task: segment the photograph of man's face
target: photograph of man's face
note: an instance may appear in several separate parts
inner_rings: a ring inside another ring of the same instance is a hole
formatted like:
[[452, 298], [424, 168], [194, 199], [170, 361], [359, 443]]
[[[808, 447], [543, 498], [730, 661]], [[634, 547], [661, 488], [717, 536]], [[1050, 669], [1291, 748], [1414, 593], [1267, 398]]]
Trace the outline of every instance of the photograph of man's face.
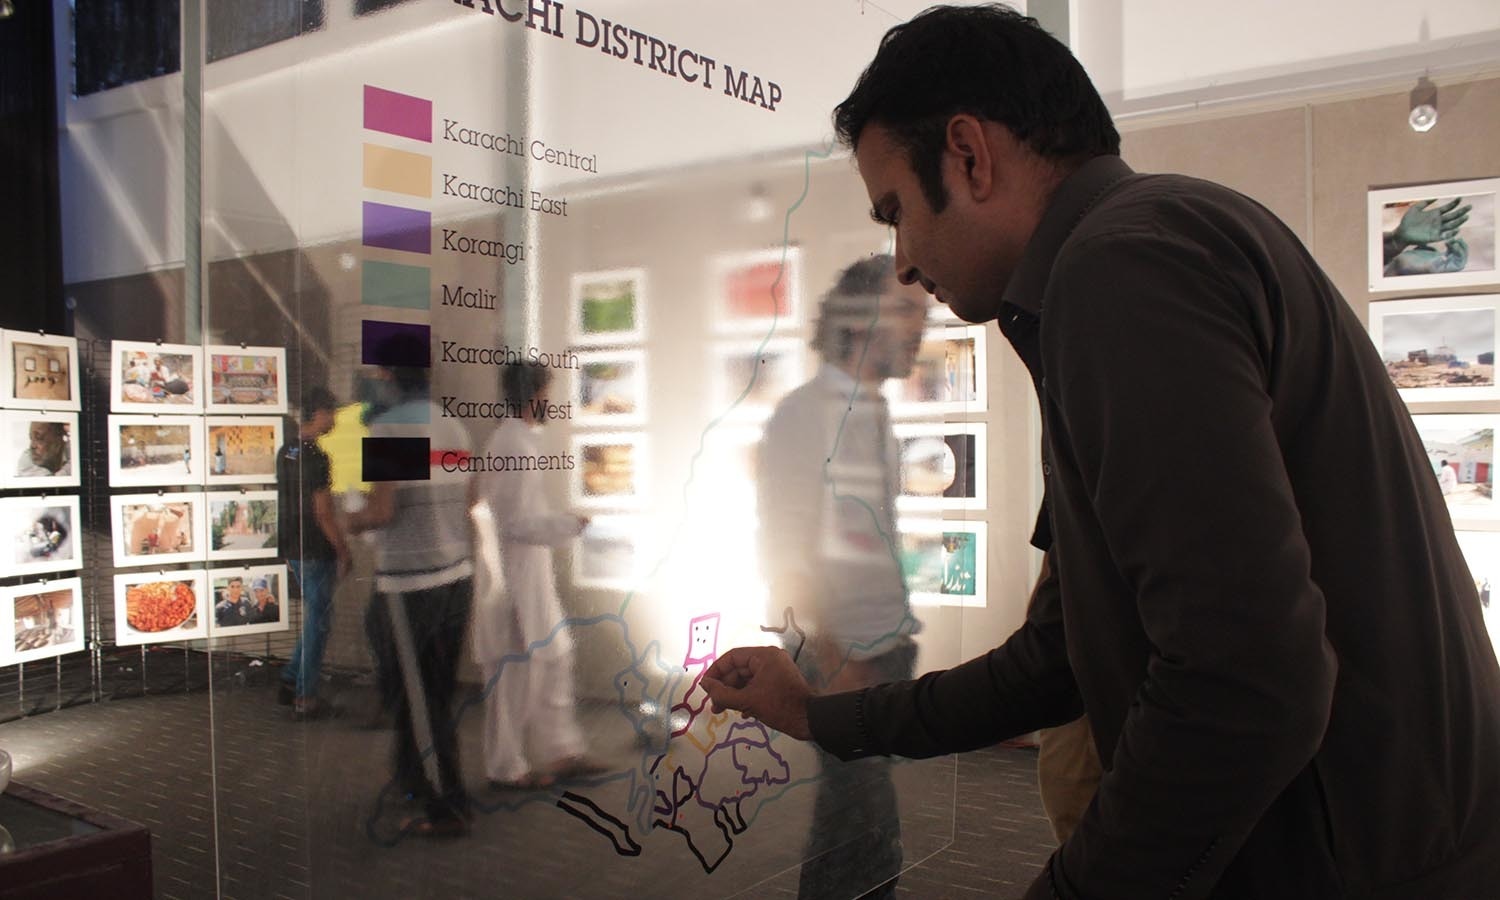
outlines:
[[54, 474], [68, 462], [68, 427], [66, 423], [45, 421], [31, 422], [29, 429], [29, 452], [32, 465]]

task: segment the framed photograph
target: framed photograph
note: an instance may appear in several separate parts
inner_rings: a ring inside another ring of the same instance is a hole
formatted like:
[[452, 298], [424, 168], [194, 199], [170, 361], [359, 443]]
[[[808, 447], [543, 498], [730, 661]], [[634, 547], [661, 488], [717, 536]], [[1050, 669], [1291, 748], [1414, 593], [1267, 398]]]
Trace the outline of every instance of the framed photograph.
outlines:
[[983, 326], [932, 327], [925, 332], [921, 347], [909, 375], [904, 379], [887, 379], [882, 388], [895, 415], [938, 415], [982, 412], [986, 410], [986, 361], [985, 334]]
[[1500, 177], [1480, 180], [1432, 184], [1370, 191], [1368, 195], [1368, 244], [1369, 286], [1371, 291], [1416, 290], [1500, 283], [1497, 269], [1496, 193], [1500, 191]]
[[84, 618], [80, 578], [72, 578], [28, 583], [0, 588], [0, 665], [23, 663], [52, 658], [85, 649]]
[[289, 625], [287, 588], [289, 571], [284, 563], [268, 565], [216, 568], [207, 572], [212, 606], [209, 631], [213, 637], [221, 637], [288, 630]]
[[624, 350], [585, 351], [578, 354], [579, 366], [573, 373], [574, 422], [579, 425], [631, 426], [644, 424], [647, 410], [647, 396], [646, 363], [644, 350]]
[[903, 519], [897, 524], [900, 535], [900, 562], [912, 603], [916, 605], [952, 605], [970, 607], [985, 607], [987, 597], [987, 564], [986, 523], [982, 521]]
[[278, 495], [276, 491], [242, 491], [238, 492], [212, 492], [207, 494], [208, 516], [208, 560], [249, 559], [278, 556]]
[[110, 487], [148, 487], [204, 484], [205, 468], [199, 449], [204, 446], [204, 420], [200, 417], [145, 415], [110, 415], [107, 420]]
[[1406, 401], [1500, 399], [1495, 380], [1495, 361], [1500, 295], [1474, 295], [1377, 302], [1369, 304], [1369, 332], [1394, 385]]
[[1494, 446], [1495, 432], [1500, 423], [1500, 415], [1437, 414], [1412, 416], [1412, 420], [1423, 442], [1428, 460], [1453, 520], [1500, 520], [1500, 509], [1493, 496], [1495, 455]]
[[114, 560], [116, 567], [156, 566], [186, 562], [199, 562], [206, 558], [204, 495], [196, 492], [180, 493], [117, 495], [111, 497], [111, 526]]
[[716, 342], [711, 347], [712, 359], [710, 365], [713, 380], [714, 416], [730, 415], [735, 418], [763, 418], [769, 416], [783, 397], [806, 380], [807, 346], [801, 338], [771, 338]]
[[138, 571], [115, 575], [115, 644], [120, 645], [139, 645], [207, 638], [207, 573], [202, 570], [180, 570], [176, 571]]
[[0, 560], [0, 576], [21, 576], [82, 569], [82, 562], [79, 497], [75, 495], [37, 497], [13, 497], [0, 499], [0, 522], [5, 534], [3, 556]]
[[647, 556], [643, 546], [645, 528], [642, 517], [627, 515], [598, 515], [592, 517], [582, 533], [575, 539], [571, 560], [573, 582], [576, 587], [621, 590], [637, 590], [644, 575]]
[[646, 333], [645, 273], [643, 269], [619, 269], [615, 270], [576, 274], [571, 279], [569, 313], [570, 337], [573, 344], [581, 346], [641, 343]]
[[201, 389], [202, 351], [199, 346], [119, 341], [111, 343], [111, 411], [119, 413], [133, 412], [167, 414], [199, 413], [204, 409]]
[[286, 349], [279, 347], [209, 346], [207, 352], [208, 392], [206, 398], [206, 411], [212, 413], [286, 413], [288, 409], [286, 375]]
[[715, 301], [715, 329], [722, 332], [768, 332], [774, 328], [783, 330], [800, 325], [802, 314], [800, 292], [802, 255], [799, 247], [788, 246], [746, 253], [719, 256], [712, 263], [712, 279]]
[[902, 509], [984, 509], [986, 504], [986, 425], [982, 423], [904, 423], [893, 426], [900, 450], [900, 483], [897, 504]]
[[261, 417], [207, 418], [206, 423], [207, 440], [203, 462], [206, 470], [206, 483], [210, 485], [272, 483], [276, 481], [276, 457], [283, 440], [283, 420], [280, 416]]
[[1500, 533], [1492, 532], [1457, 531], [1456, 536], [1469, 567], [1480, 602], [1484, 620], [1493, 646], [1500, 654], [1500, 601], [1497, 593], [1500, 589]]
[[577, 505], [590, 507], [636, 507], [644, 502], [646, 495], [646, 436], [640, 433], [611, 432], [572, 436], [572, 447], [576, 462], [572, 480], [572, 498]]
[[81, 409], [78, 372], [78, 347], [76, 338], [10, 330], [4, 330], [0, 335], [0, 344], [3, 348], [3, 363], [0, 367], [0, 396], [5, 399], [0, 405], [6, 408], [77, 412]]
[[10, 410], [0, 414], [0, 447], [4, 468], [0, 473], [0, 484], [10, 488], [35, 489], [79, 486], [78, 414], [41, 411]]

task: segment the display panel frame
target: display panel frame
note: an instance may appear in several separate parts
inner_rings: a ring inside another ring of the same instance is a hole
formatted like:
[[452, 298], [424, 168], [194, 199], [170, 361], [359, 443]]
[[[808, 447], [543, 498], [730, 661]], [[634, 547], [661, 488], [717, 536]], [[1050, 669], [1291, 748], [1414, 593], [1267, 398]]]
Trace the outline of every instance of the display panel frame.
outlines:
[[[40, 575], [54, 572], [75, 571], [83, 568], [82, 540], [83, 536], [80, 521], [80, 504], [78, 495], [47, 495], [0, 498], [0, 522], [10, 529], [30, 518], [34, 528], [10, 532], [9, 548], [0, 559], [0, 577]], [[68, 532], [56, 542], [56, 550], [67, 549], [66, 555], [55, 555], [48, 551], [46, 561], [33, 562], [28, 558], [36, 555], [35, 548], [50, 543], [55, 532], [39, 533], [33, 529], [41, 526], [40, 513], [61, 510], [65, 515], [66, 522], [58, 523]], [[23, 539], [30, 541], [27, 551], [27, 559], [22, 559], [18, 545], [23, 544]], [[43, 545], [37, 545], [34, 538], [42, 538]]]
[[[205, 484], [210, 486], [225, 485], [245, 485], [275, 483], [277, 479], [276, 459], [284, 443], [284, 418], [277, 416], [210, 416], [205, 419], [203, 453], [205, 468]], [[243, 458], [244, 454], [226, 454], [222, 463], [223, 471], [215, 471], [220, 465], [216, 443], [217, 438], [224, 437], [223, 430], [232, 428], [269, 429], [271, 449], [267, 468], [260, 468], [247, 472], [230, 472], [231, 459]]]
[[[935, 519], [904, 517], [898, 520], [897, 527], [900, 537], [901, 568], [908, 585], [910, 602], [916, 606], [957, 606], [969, 608], [983, 608], [987, 605], [988, 571], [987, 522], [976, 519]], [[953, 575], [955, 582], [967, 581], [973, 585], [973, 593], [947, 590], [951, 562], [939, 556], [939, 564], [944, 571], [940, 577], [941, 587], [937, 590], [912, 589], [912, 578], [909, 573], [908, 556], [911, 551], [907, 537], [929, 539], [935, 535], [940, 543], [948, 534], [967, 536], [973, 543], [973, 551], [966, 562], [961, 561]]]
[[[893, 425], [893, 431], [901, 450], [897, 505], [901, 511], [924, 510], [982, 510], [987, 507], [988, 445], [986, 424], [982, 422], [901, 422]], [[906, 493], [905, 488], [909, 480], [909, 471], [917, 464], [909, 457], [908, 442], [926, 438], [942, 441], [952, 455], [955, 467], [954, 478], [961, 479], [966, 470], [972, 472], [973, 496], [952, 496]], [[959, 461], [950, 441], [955, 437], [968, 439], [969, 460]]]
[[[157, 567], [187, 563], [200, 563], [207, 558], [206, 503], [202, 492], [158, 492], [137, 494], [117, 494], [110, 498], [110, 525], [114, 565], [119, 568]], [[134, 542], [131, 532], [136, 521], [127, 522], [127, 516], [141, 516], [141, 510], [168, 506], [180, 506], [185, 508], [190, 519], [185, 529], [174, 529], [173, 533], [187, 536], [192, 541], [187, 549], [157, 553], [130, 552]]]
[[[207, 570], [208, 622], [208, 635], [215, 638], [286, 631], [290, 628], [288, 585], [288, 566], [284, 563], [217, 567]], [[275, 620], [251, 622], [235, 625], [219, 625], [219, 584], [235, 577], [244, 579], [246, 593], [253, 602], [256, 580], [262, 578], [273, 580], [270, 589], [278, 604], [278, 615]]]
[[[243, 490], [239, 491], [212, 491], [205, 494], [207, 511], [205, 518], [207, 559], [211, 561], [263, 559], [280, 556], [279, 537], [279, 518], [281, 514], [279, 493], [274, 490], [262, 490], [254, 491]], [[272, 513], [270, 539], [270, 547], [230, 549], [215, 549], [214, 530], [218, 516], [216, 504], [222, 505], [230, 502], [253, 504], [258, 503], [271, 503]]]
[[[584, 347], [622, 346], [641, 343], [645, 340], [648, 326], [647, 272], [641, 268], [622, 268], [576, 273], [570, 278], [568, 334], [573, 346]], [[630, 327], [603, 331], [584, 331], [586, 317], [583, 305], [591, 300], [587, 295], [591, 289], [612, 284], [629, 284], [633, 301]]]
[[[882, 392], [888, 400], [893, 416], [912, 418], [983, 413], [988, 410], [987, 383], [987, 340], [984, 327], [976, 325], [940, 325], [927, 327], [924, 331], [921, 346], [910, 374], [902, 379], [888, 379], [882, 386]], [[954, 374], [939, 377], [933, 369], [941, 352], [945, 373], [947, 348], [954, 343], [960, 345], [958, 365]], [[956, 385], [955, 378], [969, 383], [967, 390], [938, 391], [946, 395], [928, 399], [922, 396], [945, 382]], [[966, 343], [971, 347], [967, 352], [961, 348]]]
[[[1376, 350], [1400, 396], [1408, 402], [1490, 400], [1500, 399], [1500, 386], [1495, 379], [1494, 355], [1500, 348], [1500, 294], [1469, 295], [1378, 301], [1369, 304], [1368, 331]], [[1484, 353], [1491, 357], [1485, 383], [1467, 384], [1450, 380], [1445, 385], [1403, 384], [1403, 380], [1410, 381], [1427, 380], [1426, 369], [1437, 369], [1439, 379], [1445, 366], [1432, 364], [1434, 357], [1426, 346], [1418, 347], [1414, 344], [1432, 344], [1427, 338], [1436, 338], [1439, 343], [1433, 346], [1439, 358], [1443, 349], [1456, 349], [1444, 344], [1452, 338], [1450, 330], [1460, 328], [1469, 333], [1463, 342], [1476, 350], [1474, 367], [1480, 366]], [[1411, 345], [1404, 348], [1390, 346], [1393, 341], [1403, 341]], [[1426, 364], [1415, 354], [1427, 354]], [[1414, 367], [1405, 363], [1423, 363]]]

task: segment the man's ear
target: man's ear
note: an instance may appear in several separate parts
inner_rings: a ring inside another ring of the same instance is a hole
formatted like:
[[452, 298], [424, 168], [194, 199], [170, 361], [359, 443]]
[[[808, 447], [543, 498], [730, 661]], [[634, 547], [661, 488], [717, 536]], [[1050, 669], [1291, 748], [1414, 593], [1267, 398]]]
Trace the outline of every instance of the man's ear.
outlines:
[[974, 201], [986, 201], [994, 189], [994, 149], [990, 144], [990, 137], [980, 120], [970, 114], [959, 114], [950, 118], [946, 127], [945, 138], [945, 155], [947, 164], [953, 166], [954, 173], [959, 179], [960, 190], [967, 191]]

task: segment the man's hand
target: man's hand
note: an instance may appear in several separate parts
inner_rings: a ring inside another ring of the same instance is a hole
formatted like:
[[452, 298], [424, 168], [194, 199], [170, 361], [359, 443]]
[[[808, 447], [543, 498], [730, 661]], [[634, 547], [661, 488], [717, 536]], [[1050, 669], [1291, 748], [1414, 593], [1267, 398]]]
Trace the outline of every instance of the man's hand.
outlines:
[[1385, 267], [1384, 274], [1388, 276], [1400, 276], [1430, 274], [1442, 274], [1462, 271], [1467, 266], [1468, 250], [1466, 242], [1461, 238], [1455, 238], [1445, 244], [1445, 252], [1426, 246], [1409, 248], [1398, 255]]
[[807, 715], [808, 702], [813, 692], [788, 654], [783, 649], [763, 646], [737, 648], [719, 656], [705, 673], [700, 683], [712, 700], [714, 712], [732, 709], [799, 740], [811, 739]]
[[1433, 200], [1423, 200], [1411, 205], [1403, 215], [1395, 230], [1395, 239], [1405, 246], [1431, 244], [1451, 240], [1467, 220], [1472, 205], [1458, 206], [1463, 201], [1460, 196], [1438, 207], [1431, 207]]

